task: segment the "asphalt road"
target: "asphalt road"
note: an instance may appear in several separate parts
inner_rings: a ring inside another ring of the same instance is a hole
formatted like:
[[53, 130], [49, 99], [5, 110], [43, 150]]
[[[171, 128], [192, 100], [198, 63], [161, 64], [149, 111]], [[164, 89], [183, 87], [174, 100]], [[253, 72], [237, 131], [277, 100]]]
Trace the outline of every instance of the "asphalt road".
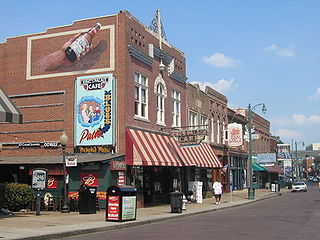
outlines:
[[320, 240], [320, 229], [319, 225], [320, 219], [320, 192], [315, 183], [309, 183], [308, 192], [298, 192], [282, 194], [281, 196], [257, 202], [244, 206], [226, 209], [175, 220], [133, 227], [111, 231], [65, 238], [69, 240], [74, 239], [97, 239], [116, 240], [120, 239], [137, 240], [147, 239], [158, 240], [168, 239], [181, 240], [209, 239], [230, 240], [296, 240], [302, 240], [306, 239], [311, 240]]

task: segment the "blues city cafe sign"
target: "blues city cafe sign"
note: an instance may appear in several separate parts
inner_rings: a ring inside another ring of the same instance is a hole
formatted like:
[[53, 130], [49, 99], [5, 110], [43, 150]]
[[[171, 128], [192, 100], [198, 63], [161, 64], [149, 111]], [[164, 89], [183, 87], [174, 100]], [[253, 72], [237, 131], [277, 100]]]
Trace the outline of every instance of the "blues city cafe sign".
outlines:
[[86, 76], [78, 77], [75, 83], [76, 92], [75, 97], [76, 106], [75, 111], [75, 146], [81, 146], [114, 145], [114, 130], [115, 108], [115, 77], [111, 74], [104, 74], [102, 75]]

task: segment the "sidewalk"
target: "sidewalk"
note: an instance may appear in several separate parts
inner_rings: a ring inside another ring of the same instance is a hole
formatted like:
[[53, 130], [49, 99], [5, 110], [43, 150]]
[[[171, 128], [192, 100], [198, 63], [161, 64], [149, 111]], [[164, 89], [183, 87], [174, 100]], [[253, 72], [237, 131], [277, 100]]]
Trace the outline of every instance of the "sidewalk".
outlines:
[[[18, 213], [12, 216], [0, 216], [0, 239], [40, 239], [57, 238], [101, 231], [121, 228], [155, 222], [164, 221], [170, 219], [178, 218], [221, 209], [239, 206], [268, 198], [279, 196], [279, 192], [270, 192], [270, 190], [260, 189], [256, 189], [255, 200], [247, 200], [247, 189], [244, 190], [234, 191], [232, 195], [228, 193], [223, 195], [221, 205], [216, 205], [214, 198], [206, 199], [201, 204], [191, 203], [187, 203], [187, 210], [180, 213], [170, 213], [171, 209], [170, 205], [164, 205], [153, 207], [137, 209], [137, 217], [135, 221], [119, 222], [105, 222], [105, 210], [97, 211], [97, 214], [79, 214], [78, 212], [62, 213], [55, 211], [41, 211], [41, 216], [36, 216], [34, 212], [22, 213]], [[289, 190], [281, 189], [280, 193], [284, 193]]]

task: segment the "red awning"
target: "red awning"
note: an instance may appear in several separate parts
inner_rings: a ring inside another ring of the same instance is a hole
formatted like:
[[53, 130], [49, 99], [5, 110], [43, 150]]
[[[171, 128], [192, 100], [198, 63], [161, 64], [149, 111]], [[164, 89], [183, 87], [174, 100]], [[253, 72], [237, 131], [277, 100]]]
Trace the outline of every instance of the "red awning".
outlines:
[[276, 165], [274, 166], [265, 166], [265, 168], [267, 168], [269, 173], [276, 173], [281, 174], [282, 172], [282, 171], [280, 167], [281, 166]]
[[126, 129], [126, 142], [127, 146], [126, 155], [126, 163], [129, 165], [155, 166], [183, 166], [179, 159], [175, 154], [173, 149], [170, 143], [170, 137], [166, 135], [162, 135], [149, 132], [136, 130], [132, 129]]
[[198, 144], [200, 145], [194, 146], [188, 146], [180, 147], [174, 139], [172, 137], [171, 141], [173, 146], [174, 146], [175, 150], [183, 162], [188, 166], [204, 167], [213, 168], [222, 168], [222, 164], [218, 158], [217, 157], [212, 148], [209, 144], [203, 143]]
[[190, 166], [214, 168], [222, 168], [222, 164], [217, 157], [209, 144], [202, 143], [196, 146], [180, 147], [176, 140], [167, 135], [158, 134], [154, 133], [132, 129], [127, 129], [126, 132], [127, 139], [126, 140], [127, 147], [126, 154], [126, 163], [129, 165], [156, 166]]

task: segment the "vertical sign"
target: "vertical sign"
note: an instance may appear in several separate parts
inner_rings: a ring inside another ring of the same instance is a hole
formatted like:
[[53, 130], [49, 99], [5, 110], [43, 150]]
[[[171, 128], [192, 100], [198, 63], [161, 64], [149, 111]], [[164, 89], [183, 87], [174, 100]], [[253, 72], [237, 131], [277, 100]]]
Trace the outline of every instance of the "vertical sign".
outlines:
[[88, 76], [78, 77], [75, 83], [76, 87], [75, 101], [76, 105], [75, 110], [75, 136], [74, 140], [76, 146], [112, 145], [114, 145], [114, 130], [115, 108], [115, 77], [111, 74], [104, 74], [102, 75]]
[[243, 143], [242, 125], [241, 124], [233, 123], [232, 124], [228, 124], [228, 145], [231, 147], [241, 146]]
[[48, 178], [47, 170], [45, 169], [34, 169], [32, 172], [32, 188], [34, 189], [43, 190], [47, 188]]
[[119, 171], [118, 174], [118, 179], [117, 184], [120, 185], [125, 185], [126, 183], [125, 179], [126, 180], [125, 172], [123, 171]]
[[108, 203], [107, 216], [107, 220], [119, 220], [119, 203], [119, 196], [108, 196]]
[[136, 196], [123, 196], [122, 199], [122, 220], [134, 220], [136, 217]]

